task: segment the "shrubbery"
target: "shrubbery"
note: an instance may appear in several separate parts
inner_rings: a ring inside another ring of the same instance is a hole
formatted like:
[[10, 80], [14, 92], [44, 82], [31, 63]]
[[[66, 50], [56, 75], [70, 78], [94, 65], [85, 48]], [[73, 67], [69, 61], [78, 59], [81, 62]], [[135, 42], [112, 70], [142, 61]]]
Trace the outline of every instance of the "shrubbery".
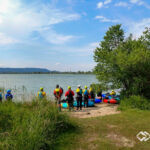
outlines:
[[128, 98], [124, 98], [123, 101], [122, 99], [119, 107], [119, 110], [124, 110], [132, 108], [136, 108], [142, 110], [150, 110], [150, 105], [149, 101], [145, 98], [140, 96], [132, 96]]
[[124, 30], [121, 27], [121, 25], [117, 25], [110, 27], [103, 39], [95, 50], [94, 55], [94, 59], [97, 64], [94, 71], [101, 84], [107, 86], [105, 87], [109, 87], [111, 82], [113, 90], [115, 88], [120, 88], [124, 91], [122, 93], [126, 96], [136, 95], [140, 95], [146, 97], [146, 98], [150, 98], [150, 70], [149, 72], [150, 64], [150, 29], [146, 28], [145, 32], [142, 34], [140, 38], [136, 39], [134, 39], [131, 34], [128, 38], [125, 38]]
[[8, 102], [0, 104], [0, 149], [11, 150], [47, 150], [54, 149], [54, 146], [57, 140], [57, 138], [61, 133], [66, 132], [71, 129], [73, 129], [74, 131], [75, 126], [73, 122], [64, 114], [58, 112], [58, 110], [53, 103], [46, 100], [42, 100], [44, 101], [36, 101], [17, 104], [17, 103]]

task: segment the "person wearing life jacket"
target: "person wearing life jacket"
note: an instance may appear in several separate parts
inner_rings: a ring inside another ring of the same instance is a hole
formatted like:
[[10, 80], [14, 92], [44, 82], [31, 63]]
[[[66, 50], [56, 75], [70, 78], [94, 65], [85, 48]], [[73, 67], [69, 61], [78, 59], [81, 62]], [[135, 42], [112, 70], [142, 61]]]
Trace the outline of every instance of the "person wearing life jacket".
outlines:
[[60, 112], [61, 110], [61, 97], [63, 92], [61, 88], [59, 88], [59, 85], [56, 85], [56, 88], [53, 93], [55, 97], [56, 103], [58, 105]]
[[82, 110], [82, 90], [80, 85], [78, 85], [78, 88], [76, 90], [77, 98], [76, 96], [77, 104], [77, 111], [80, 107], [80, 110]]
[[116, 94], [116, 93], [113, 89], [112, 92], [110, 94], [113, 98]]
[[68, 90], [65, 94], [65, 98], [66, 97], [68, 98], [66, 99], [68, 103], [69, 107], [69, 110], [72, 111], [70, 110], [74, 108], [73, 104], [74, 100], [74, 92], [72, 91], [70, 86], [68, 86]]
[[88, 102], [89, 94], [87, 88], [87, 87], [86, 85], [84, 91], [83, 89], [84, 101], [84, 107], [88, 107]]
[[3, 96], [2, 95], [2, 91], [0, 89], [0, 102], [2, 102]]
[[7, 90], [7, 94], [5, 95], [5, 99], [8, 101], [12, 101], [13, 97], [12, 93], [11, 95], [11, 90]]
[[41, 87], [39, 92], [38, 93], [38, 98], [41, 99], [45, 98], [46, 96], [46, 92], [44, 92], [44, 88], [42, 87]]
[[63, 94], [64, 93], [64, 89], [61, 87], [60, 86], [61, 94], [61, 98]]
[[90, 94], [91, 101], [95, 101], [95, 93], [92, 88], [91, 86], [89, 90], [89, 96]]
[[100, 89], [97, 94], [97, 98], [100, 99], [102, 99], [102, 91]]
[[55, 97], [56, 101], [57, 100], [61, 99], [61, 97], [63, 93], [62, 87], [61, 89], [58, 84], [57, 86], [56, 84], [56, 88], [53, 93]]

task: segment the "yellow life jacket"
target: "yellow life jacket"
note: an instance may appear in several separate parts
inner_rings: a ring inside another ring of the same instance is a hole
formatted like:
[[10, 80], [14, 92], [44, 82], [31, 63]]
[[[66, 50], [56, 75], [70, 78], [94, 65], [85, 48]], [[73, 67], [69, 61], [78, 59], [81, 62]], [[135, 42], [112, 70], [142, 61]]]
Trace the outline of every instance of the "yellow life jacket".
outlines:
[[116, 95], [116, 93], [117, 92], [113, 91], [109, 94], [114, 95]]
[[80, 89], [78, 87], [76, 90], [76, 93], [79, 93], [80, 91]]

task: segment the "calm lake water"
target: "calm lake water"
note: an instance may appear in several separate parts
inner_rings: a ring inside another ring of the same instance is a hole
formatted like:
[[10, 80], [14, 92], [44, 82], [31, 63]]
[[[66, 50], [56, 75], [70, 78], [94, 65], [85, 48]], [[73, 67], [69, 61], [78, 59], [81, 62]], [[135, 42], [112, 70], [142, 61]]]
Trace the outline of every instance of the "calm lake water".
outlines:
[[12, 91], [15, 97], [15, 99], [22, 100], [20, 99], [26, 100], [31, 99], [31, 97], [36, 95], [40, 87], [44, 87], [44, 89], [47, 93], [48, 96], [52, 96], [53, 95], [53, 91], [55, 88], [56, 84], [59, 84], [64, 90], [65, 91], [67, 90], [67, 86], [69, 85], [71, 86], [73, 90], [75, 90], [79, 84], [83, 87], [86, 85], [89, 86], [93, 83], [97, 83], [98, 82], [95, 76], [96, 75], [86, 75], [80, 74], [76, 75], [72, 74], [0, 74], [0, 87], [2, 87], [6, 90], [8, 89], [12, 89]]

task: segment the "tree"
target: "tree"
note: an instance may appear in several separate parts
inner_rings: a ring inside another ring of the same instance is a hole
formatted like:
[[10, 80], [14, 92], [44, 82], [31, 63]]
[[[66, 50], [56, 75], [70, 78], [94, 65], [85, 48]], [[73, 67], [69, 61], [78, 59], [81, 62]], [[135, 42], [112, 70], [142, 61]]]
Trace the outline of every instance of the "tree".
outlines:
[[111, 54], [118, 46], [122, 41], [123, 43], [124, 37], [124, 32], [122, 28], [121, 30], [121, 25], [118, 25], [110, 27], [108, 31], [107, 30], [105, 37], [104, 35], [104, 40], [100, 43], [100, 47], [97, 47], [94, 53], [94, 59], [97, 63], [97, 65], [94, 72], [96, 73], [97, 77], [100, 81], [102, 85], [103, 86], [107, 86], [111, 81], [111, 83], [116, 81], [113, 80], [115, 79], [113, 74], [115, 73], [113, 68], [112, 67], [113, 64], [110, 62], [112, 61]]
[[[150, 44], [148, 39], [150, 34], [150, 30], [146, 30], [140, 38], [136, 40], [132, 38], [132, 34], [126, 39], [124, 39], [124, 33], [122, 29], [121, 30], [121, 25], [115, 25], [117, 26], [113, 26], [107, 31], [103, 41], [100, 43], [100, 47], [95, 49], [94, 58], [97, 63], [97, 65], [95, 68], [95, 72], [97, 76], [97, 77], [103, 85], [107, 85], [107, 87], [111, 83], [113, 87], [120, 88], [122, 88], [122, 92], [126, 95], [131, 95], [135, 94], [135, 95], [139, 94], [150, 98], [149, 89], [150, 91], [150, 71], [147, 70], [150, 68]], [[115, 40], [111, 39], [115, 36]], [[109, 47], [108, 45], [106, 46], [109, 42]], [[116, 29], [118, 30], [113, 30]], [[112, 34], [107, 34], [110, 33]], [[117, 45], [116, 43], [117, 40]]]

